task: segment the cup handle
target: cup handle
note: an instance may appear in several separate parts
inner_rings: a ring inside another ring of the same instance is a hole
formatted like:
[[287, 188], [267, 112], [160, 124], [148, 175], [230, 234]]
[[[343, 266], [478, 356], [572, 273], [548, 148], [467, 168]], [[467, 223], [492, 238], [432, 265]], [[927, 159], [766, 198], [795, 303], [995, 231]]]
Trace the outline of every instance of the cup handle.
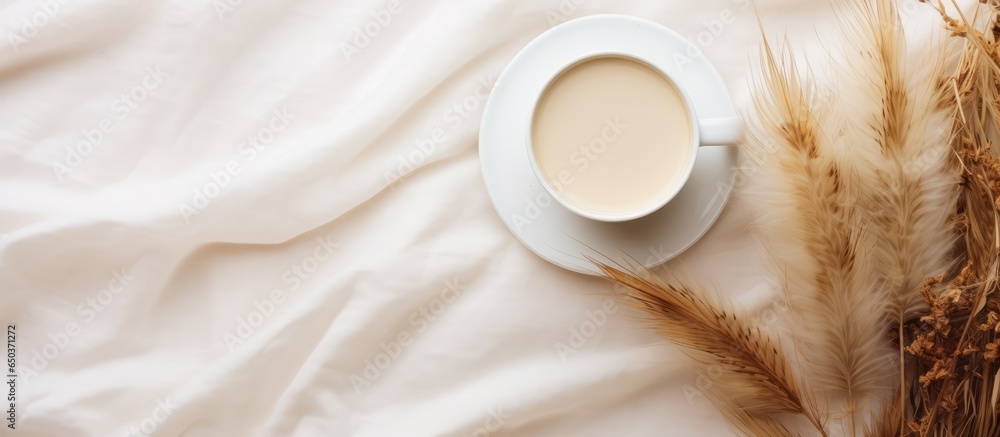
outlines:
[[743, 137], [743, 130], [742, 125], [739, 119], [735, 117], [727, 118], [714, 118], [700, 119], [698, 123], [699, 127], [700, 146], [709, 146], [734, 145], [741, 142]]

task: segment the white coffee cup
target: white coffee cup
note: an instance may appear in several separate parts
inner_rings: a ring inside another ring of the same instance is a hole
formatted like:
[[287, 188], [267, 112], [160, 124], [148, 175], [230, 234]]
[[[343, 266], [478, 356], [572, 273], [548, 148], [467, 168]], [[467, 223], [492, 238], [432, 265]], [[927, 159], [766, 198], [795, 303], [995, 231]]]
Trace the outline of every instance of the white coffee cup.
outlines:
[[[656, 63], [631, 54], [604, 51], [591, 53], [567, 63], [551, 75], [537, 97], [528, 118], [527, 151], [532, 168], [539, 182], [551, 196], [565, 208], [578, 215], [594, 220], [609, 222], [619, 222], [637, 219], [648, 215], [660, 209], [674, 198], [686, 184], [694, 168], [698, 147], [703, 146], [720, 146], [737, 144], [741, 140], [743, 133], [742, 126], [738, 118], [699, 118], [688, 93], [670, 73]], [[614, 212], [614, 213], [592, 211], [568, 201], [543, 174], [537, 161], [533, 141], [533, 127], [539, 103], [552, 84], [565, 72], [576, 66], [588, 61], [606, 57], [617, 57], [641, 63], [663, 76], [677, 91], [682, 100], [690, 121], [690, 150], [679, 179], [658, 199], [636, 210]]]

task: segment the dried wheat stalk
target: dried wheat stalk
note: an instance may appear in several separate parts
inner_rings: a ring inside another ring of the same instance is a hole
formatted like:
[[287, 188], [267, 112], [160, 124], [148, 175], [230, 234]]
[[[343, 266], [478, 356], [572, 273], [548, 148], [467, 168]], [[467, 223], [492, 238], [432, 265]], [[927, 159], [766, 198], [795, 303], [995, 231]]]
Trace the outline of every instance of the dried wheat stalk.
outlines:
[[802, 415], [825, 436], [824, 426], [825, 418], [805, 390], [789, 364], [780, 344], [756, 327], [748, 326], [742, 313], [729, 309], [707, 299], [703, 293], [697, 293], [681, 285], [668, 283], [649, 275], [631, 272], [627, 269], [598, 262], [597, 264], [606, 276], [626, 289], [625, 302], [647, 314], [650, 322], [657, 331], [674, 342], [703, 369], [711, 369], [720, 376], [713, 381], [710, 397], [735, 427], [747, 435], [794, 435], [773, 416], [778, 413], [792, 413]]
[[[785, 282], [784, 288], [794, 315], [794, 337], [806, 363], [805, 372], [827, 396], [827, 402], [838, 407], [850, 430], [856, 429], [857, 413], [885, 386], [892, 369], [885, 369], [887, 341], [882, 335], [889, 300], [877, 259], [879, 231], [870, 221], [876, 196], [873, 181], [881, 177], [879, 141], [886, 143], [885, 134], [898, 139], [899, 115], [886, 111], [883, 96], [906, 100], [894, 75], [883, 75], [883, 80], [846, 76], [833, 91], [818, 90], [817, 80], [803, 76], [786, 48], [776, 54], [765, 40], [764, 67], [756, 84], [756, 121], [748, 148], [773, 148], [761, 171], [760, 191], [753, 197], [759, 207], [758, 224], [773, 260]], [[845, 7], [842, 17], [844, 27], [858, 33], [866, 29], [888, 39], [897, 37], [884, 21], [895, 17], [893, 8], [876, 9], [865, 2]], [[846, 65], [877, 57], [880, 64], [901, 56], [890, 43], [885, 45], [894, 49], [872, 54], [856, 51], [842, 62]], [[837, 98], [817, 99], [835, 93]], [[848, 117], [859, 113], [861, 120]], [[874, 5], [885, 7], [885, 1]]]
[[[847, 129], [849, 141], [857, 147], [843, 147], [851, 153], [849, 159], [862, 162], [869, 168], [870, 188], [865, 200], [866, 222], [870, 222], [869, 232], [876, 248], [873, 264], [886, 289], [888, 325], [897, 339], [904, 338], [904, 325], [923, 314], [928, 306], [919, 293], [926, 277], [941, 275], [949, 269], [955, 233], [949, 225], [953, 213], [948, 206], [957, 193], [957, 176], [948, 163], [950, 128], [956, 107], [943, 79], [947, 48], [933, 37], [915, 50], [908, 49], [894, 2], [886, 0], [856, 3], [851, 21], [856, 26], [847, 35], [853, 55], [839, 79], [857, 88], [835, 112], [849, 120]], [[897, 341], [898, 369], [893, 376], [898, 382], [897, 395], [892, 397], [897, 404], [885, 406], [884, 411], [899, 414], [893, 423], [877, 423], [883, 430], [894, 429], [897, 436], [903, 429], [903, 418], [912, 415], [900, 393], [907, 392], [904, 341]]]

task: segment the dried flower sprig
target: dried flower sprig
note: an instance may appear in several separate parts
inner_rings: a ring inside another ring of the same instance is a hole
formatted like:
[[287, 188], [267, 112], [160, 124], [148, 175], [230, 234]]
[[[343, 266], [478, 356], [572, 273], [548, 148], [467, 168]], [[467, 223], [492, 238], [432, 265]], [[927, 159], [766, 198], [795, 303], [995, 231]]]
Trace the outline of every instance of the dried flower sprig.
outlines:
[[1000, 235], [998, 209], [1000, 202], [1000, 161], [994, 155], [993, 146], [1000, 128], [1000, 82], [998, 1], [985, 2], [985, 7], [978, 9], [972, 21], [960, 12], [958, 18], [950, 17], [940, 1], [934, 7], [944, 19], [946, 29], [965, 40], [955, 72], [948, 79], [954, 104], [959, 108], [953, 123], [952, 155], [962, 177], [955, 208], [956, 226], [962, 236], [955, 253], [962, 269], [953, 274], [929, 279], [921, 293], [929, 308], [922, 318], [908, 327], [913, 334], [905, 350], [914, 357], [905, 377], [913, 378], [908, 395], [913, 412], [908, 419], [908, 430], [920, 436], [940, 436], [961, 435], [984, 436], [1000, 435], [997, 403], [1000, 392], [998, 331], [1000, 327], [1000, 294], [998, 290], [998, 270], [1000, 266]]

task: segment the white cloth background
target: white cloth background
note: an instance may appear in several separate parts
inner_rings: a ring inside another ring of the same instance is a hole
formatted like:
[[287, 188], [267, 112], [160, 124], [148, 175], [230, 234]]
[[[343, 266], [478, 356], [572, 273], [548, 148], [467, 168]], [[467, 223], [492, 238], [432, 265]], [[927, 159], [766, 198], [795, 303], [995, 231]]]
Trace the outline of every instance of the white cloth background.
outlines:
[[[599, 13], [627, 13], [663, 24], [698, 42], [721, 71], [740, 109], [748, 109], [749, 67], [761, 40], [753, 7], [746, 0], [646, 1], [355, 0], [351, 1], [27, 0], [2, 3], [0, 74], [0, 322], [16, 324], [19, 371], [16, 432], [5, 428], [2, 435], [44, 436], [175, 435], [492, 436], [621, 435], [728, 435], [730, 430], [707, 400], [693, 391], [703, 383], [677, 350], [635, 321], [635, 314], [609, 306], [609, 283], [556, 268], [526, 250], [497, 218], [482, 183], [476, 144], [486, 82], [495, 79], [518, 50], [557, 21]], [[709, 234], [670, 266], [750, 306], [766, 307], [770, 284], [738, 197]], [[758, 0], [756, 5], [769, 35], [815, 40], [814, 29], [831, 26], [830, 6], [811, 0]], [[437, 128], [442, 130], [428, 153], [417, 146]]]

